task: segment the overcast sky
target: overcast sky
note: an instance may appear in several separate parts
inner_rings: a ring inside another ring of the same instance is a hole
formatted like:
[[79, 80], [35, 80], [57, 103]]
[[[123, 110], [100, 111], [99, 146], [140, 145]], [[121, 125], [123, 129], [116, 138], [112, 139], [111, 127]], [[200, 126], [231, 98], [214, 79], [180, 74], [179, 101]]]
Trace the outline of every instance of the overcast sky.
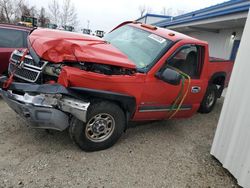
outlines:
[[[120, 23], [124, 21], [130, 20], [134, 20], [140, 17], [140, 13], [138, 9], [139, 5], [144, 5], [152, 10], [151, 13], [160, 14], [164, 6], [167, 9], [171, 8], [175, 11], [178, 10], [191, 11], [203, 8], [223, 2], [228, 0], [163, 0], [159, 1], [147, 0], [103, 0], [105, 1], [97, 0], [72, 0], [73, 4], [74, 3], [78, 13], [79, 27], [83, 28], [87, 28], [87, 20], [90, 20], [90, 29], [94, 30], [98, 29], [108, 31]], [[35, 5], [39, 8], [42, 6], [47, 7], [50, 1], [51, 0], [28, 0], [30, 5]], [[59, 0], [60, 4], [62, 4], [64, 0]]]

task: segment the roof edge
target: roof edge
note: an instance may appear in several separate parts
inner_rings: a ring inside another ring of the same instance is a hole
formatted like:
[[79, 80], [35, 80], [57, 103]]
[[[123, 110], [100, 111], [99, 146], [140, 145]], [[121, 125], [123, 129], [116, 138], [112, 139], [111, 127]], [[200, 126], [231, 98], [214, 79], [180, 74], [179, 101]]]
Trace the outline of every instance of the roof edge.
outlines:
[[137, 21], [146, 17], [151, 17], [164, 18], [171, 18], [172, 16], [163, 15], [159, 14], [154, 14], [148, 13], [143, 16], [135, 20]]
[[170, 21], [163, 21], [153, 24], [160, 27], [163, 27], [175, 25], [187, 23], [194, 21], [198, 21], [207, 19], [215, 17], [220, 16], [228, 15], [241, 12], [247, 12], [249, 10], [250, 6], [250, 3], [249, 5], [245, 5], [235, 8], [231, 8], [227, 10], [214, 12], [215, 13], [209, 13], [195, 17], [190, 18], [186, 19], [182, 19]]
[[228, 1], [214, 5], [204, 8], [197, 10], [184, 14], [177, 16], [174, 18], [178, 19], [189, 16], [192, 16], [193, 14], [197, 14], [201, 13], [205, 11], [208, 11], [216, 9], [221, 8], [228, 6], [234, 5], [240, 3], [246, 2], [250, 0], [228, 0]]

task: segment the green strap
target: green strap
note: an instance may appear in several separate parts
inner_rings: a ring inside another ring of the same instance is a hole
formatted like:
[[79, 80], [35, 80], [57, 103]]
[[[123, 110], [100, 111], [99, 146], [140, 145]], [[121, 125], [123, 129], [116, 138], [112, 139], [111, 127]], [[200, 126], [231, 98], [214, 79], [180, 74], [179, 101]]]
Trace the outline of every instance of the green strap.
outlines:
[[171, 111], [175, 110], [177, 106], [177, 104], [181, 97], [183, 93], [185, 81], [185, 76], [181, 74], [182, 78], [182, 81], [181, 88], [176, 98], [172, 104], [170, 110]]
[[178, 104], [179, 99], [180, 100], [183, 93], [185, 83], [185, 79], [188, 79], [189, 77], [187, 74], [176, 68], [168, 65], [168, 66], [178, 72], [182, 77], [182, 81], [181, 88], [176, 98], [172, 104], [170, 110], [171, 111], [177, 110], [176, 109], [177, 106], [178, 108], [177, 102]]

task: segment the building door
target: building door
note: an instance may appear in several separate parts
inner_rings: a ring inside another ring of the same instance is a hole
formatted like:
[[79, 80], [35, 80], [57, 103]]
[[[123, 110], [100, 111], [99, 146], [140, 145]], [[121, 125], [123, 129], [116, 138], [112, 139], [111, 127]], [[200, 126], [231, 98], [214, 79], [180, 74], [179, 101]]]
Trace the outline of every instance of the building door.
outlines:
[[230, 59], [231, 61], [235, 61], [235, 59], [237, 55], [238, 49], [240, 44], [240, 40], [235, 40], [233, 44], [233, 46]]

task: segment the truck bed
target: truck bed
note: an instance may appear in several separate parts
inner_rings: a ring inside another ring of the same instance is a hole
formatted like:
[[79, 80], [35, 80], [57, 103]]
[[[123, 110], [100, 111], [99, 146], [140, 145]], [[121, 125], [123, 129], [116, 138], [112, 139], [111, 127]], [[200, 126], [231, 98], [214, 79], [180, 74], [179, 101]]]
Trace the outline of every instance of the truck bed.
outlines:
[[215, 74], [225, 74], [226, 77], [225, 82], [225, 87], [227, 87], [229, 82], [233, 67], [234, 63], [233, 61], [223, 59], [214, 57], [210, 57], [209, 59], [208, 68], [209, 72], [209, 76], [210, 78]]

